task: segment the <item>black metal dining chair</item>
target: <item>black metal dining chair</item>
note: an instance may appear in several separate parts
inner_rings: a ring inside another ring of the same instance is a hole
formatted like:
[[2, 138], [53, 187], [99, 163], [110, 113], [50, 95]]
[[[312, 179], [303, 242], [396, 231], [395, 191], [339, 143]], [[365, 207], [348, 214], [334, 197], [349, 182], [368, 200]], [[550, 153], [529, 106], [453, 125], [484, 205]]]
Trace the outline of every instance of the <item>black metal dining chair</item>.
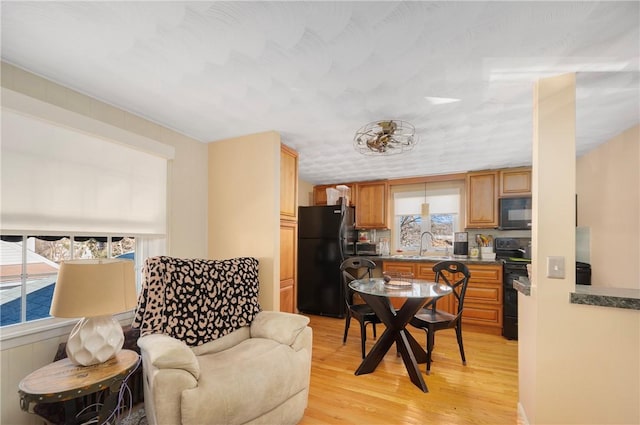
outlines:
[[460, 262], [452, 261], [442, 261], [435, 264], [433, 268], [436, 274], [435, 281], [439, 283], [444, 283], [453, 289], [452, 295], [455, 297], [456, 306], [455, 313], [451, 313], [437, 309], [437, 305], [438, 301], [448, 301], [447, 297], [437, 300], [427, 307], [422, 309], [413, 317], [409, 323], [414, 327], [422, 329], [426, 332], [427, 341], [426, 345], [427, 357], [426, 373], [430, 375], [431, 357], [435, 340], [435, 332], [446, 329], [455, 329], [461, 357], [463, 365], [466, 365], [466, 359], [464, 351], [462, 333], [462, 317], [464, 300], [469, 280], [471, 275], [466, 265]]
[[347, 309], [346, 313], [344, 334], [343, 339], [343, 344], [346, 343], [350, 322], [352, 317], [356, 319], [360, 323], [361, 339], [361, 346], [362, 358], [365, 358], [366, 328], [367, 324], [372, 324], [374, 340], [377, 336], [376, 331], [376, 324], [381, 322], [377, 316], [369, 306], [363, 303], [359, 304], [354, 303], [354, 292], [349, 287], [349, 283], [353, 280], [372, 277], [372, 271], [376, 266], [374, 262], [367, 259], [354, 257], [346, 260], [341, 263], [340, 267], [344, 289], [344, 296]]

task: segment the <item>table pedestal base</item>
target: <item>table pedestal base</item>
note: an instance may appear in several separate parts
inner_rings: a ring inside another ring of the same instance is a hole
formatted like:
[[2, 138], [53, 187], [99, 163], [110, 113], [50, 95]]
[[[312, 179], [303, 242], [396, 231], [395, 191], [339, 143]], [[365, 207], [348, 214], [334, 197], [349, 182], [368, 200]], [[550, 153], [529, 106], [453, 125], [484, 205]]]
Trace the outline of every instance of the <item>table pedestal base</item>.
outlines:
[[393, 308], [388, 298], [371, 295], [362, 292], [360, 295], [374, 311], [385, 325], [386, 329], [356, 371], [356, 376], [373, 372], [395, 341], [412, 382], [425, 393], [429, 391], [418, 367], [418, 363], [426, 363], [426, 352], [409, 332], [405, 328], [407, 324], [425, 303], [426, 298], [408, 298], [401, 309], [396, 312]]

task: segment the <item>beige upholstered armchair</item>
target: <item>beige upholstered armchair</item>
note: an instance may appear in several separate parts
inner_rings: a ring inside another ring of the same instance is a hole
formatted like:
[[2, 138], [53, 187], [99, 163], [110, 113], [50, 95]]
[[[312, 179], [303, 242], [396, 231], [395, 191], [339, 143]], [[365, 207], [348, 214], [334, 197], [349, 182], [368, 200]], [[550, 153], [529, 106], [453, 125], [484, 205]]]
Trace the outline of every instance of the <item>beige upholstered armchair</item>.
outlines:
[[145, 262], [142, 289], [133, 326], [141, 329], [141, 337], [138, 342], [143, 357], [145, 409], [150, 424], [295, 424], [301, 419], [307, 406], [311, 361], [312, 331], [305, 316], [260, 310], [258, 303], [258, 261], [253, 258], [239, 258], [227, 260], [189, 260], [166, 257], [152, 257]]

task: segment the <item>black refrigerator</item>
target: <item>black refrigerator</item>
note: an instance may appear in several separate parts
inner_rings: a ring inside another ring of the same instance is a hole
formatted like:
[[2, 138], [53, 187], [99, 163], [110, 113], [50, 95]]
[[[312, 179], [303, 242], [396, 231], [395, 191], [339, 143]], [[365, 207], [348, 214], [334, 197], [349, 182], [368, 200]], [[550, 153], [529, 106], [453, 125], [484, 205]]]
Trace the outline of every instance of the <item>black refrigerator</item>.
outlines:
[[354, 231], [355, 208], [342, 205], [331, 205], [327, 206], [319, 206], [299, 207], [298, 214], [298, 279], [297, 302], [298, 310], [305, 313], [343, 318], [345, 314], [345, 304], [341, 279], [340, 264], [348, 256], [352, 255], [355, 238]]

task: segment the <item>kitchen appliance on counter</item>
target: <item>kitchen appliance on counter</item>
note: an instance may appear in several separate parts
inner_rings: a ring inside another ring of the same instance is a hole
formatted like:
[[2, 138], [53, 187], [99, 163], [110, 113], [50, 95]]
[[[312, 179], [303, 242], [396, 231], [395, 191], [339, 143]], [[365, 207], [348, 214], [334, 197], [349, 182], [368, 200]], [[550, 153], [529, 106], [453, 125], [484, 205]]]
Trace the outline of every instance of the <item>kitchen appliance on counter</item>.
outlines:
[[345, 313], [344, 291], [341, 278], [340, 265], [347, 256], [354, 254], [356, 232], [354, 230], [355, 208], [343, 204], [337, 205], [298, 207], [298, 275], [297, 304], [299, 311], [311, 314], [324, 315], [343, 318]]
[[576, 284], [591, 285], [591, 268], [590, 264], [583, 262], [576, 262]]
[[377, 249], [377, 244], [370, 242], [356, 242], [355, 247], [355, 255], [360, 256], [376, 256], [380, 254]]
[[468, 232], [454, 232], [453, 253], [454, 257], [467, 258], [468, 254]]
[[518, 292], [513, 286], [513, 281], [519, 278], [528, 276], [526, 265], [531, 263], [530, 258], [524, 258], [524, 254], [530, 246], [531, 238], [527, 237], [522, 237], [518, 238], [495, 238], [494, 243], [496, 258], [504, 261], [503, 272], [503, 330], [502, 335], [506, 338], [512, 340], [518, 340]]

